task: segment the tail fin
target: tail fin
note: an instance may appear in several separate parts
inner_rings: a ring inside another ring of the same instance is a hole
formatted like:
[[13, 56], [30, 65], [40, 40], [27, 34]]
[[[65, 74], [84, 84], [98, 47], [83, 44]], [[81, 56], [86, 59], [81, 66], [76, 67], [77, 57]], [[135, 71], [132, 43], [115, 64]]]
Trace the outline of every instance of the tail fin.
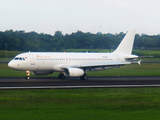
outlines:
[[121, 42], [117, 48], [114, 52], [115, 53], [125, 53], [131, 55], [133, 47], [134, 40], [135, 36], [136, 29], [134, 28], [132, 29], [130, 29]]

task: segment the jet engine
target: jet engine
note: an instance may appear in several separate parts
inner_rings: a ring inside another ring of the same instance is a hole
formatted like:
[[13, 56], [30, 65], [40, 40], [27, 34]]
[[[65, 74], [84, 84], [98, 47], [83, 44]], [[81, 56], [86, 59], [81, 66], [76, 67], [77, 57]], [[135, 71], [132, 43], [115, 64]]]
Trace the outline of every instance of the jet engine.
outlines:
[[65, 68], [64, 75], [67, 77], [79, 77], [84, 75], [84, 70], [77, 68], [67, 68], [66, 70]]
[[32, 74], [35, 75], [45, 75], [52, 74], [54, 72], [52, 71], [33, 71]]

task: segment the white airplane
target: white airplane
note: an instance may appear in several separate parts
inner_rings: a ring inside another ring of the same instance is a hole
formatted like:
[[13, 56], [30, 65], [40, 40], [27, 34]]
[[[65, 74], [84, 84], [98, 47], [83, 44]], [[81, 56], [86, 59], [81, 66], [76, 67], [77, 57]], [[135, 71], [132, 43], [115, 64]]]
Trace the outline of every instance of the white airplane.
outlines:
[[131, 54], [133, 46], [136, 28], [132, 29], [130, 29], [121, 42], [115, 51], [111, 53], [77, 53], [47, 52], [31, 52], [23, 53], [18, 55], [12, 60], [8, 63], [8, 66], [13, 69], [22, 71], [26, 71], [27, 74], [26, 79], [30, 79], [30, 72], [31, 72], [35, 75], [44, 75], [51, 74], [54, 72], [60, 72], [59, 77], [60, 79], [64, 79], [67, 77], [80, 77], [81, 80], [86, 80], [88, 79], [87, 74], [86, 76], [87, 71], [96, 71], [108, 69], [125, 65], [125, 64], [138, 63], [140, 64], [140, 61], [133, 61], [139, 57], [136, 55]]

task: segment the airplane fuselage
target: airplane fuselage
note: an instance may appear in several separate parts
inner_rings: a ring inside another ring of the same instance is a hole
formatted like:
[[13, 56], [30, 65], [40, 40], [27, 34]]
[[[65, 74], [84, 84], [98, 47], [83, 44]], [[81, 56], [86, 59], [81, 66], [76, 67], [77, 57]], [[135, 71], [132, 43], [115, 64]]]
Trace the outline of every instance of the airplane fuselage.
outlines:
[[[121, 58], [118, 54], [108, 53], [68, 53], [44, 52], [30, 52], [26, 53], [23, 53], [16, 56], [9, 64], [10, 67], [17, 70], [21, 70], [26, 71], [26, 70], [33, 71], [63, 71], [63, 67], [62, 69], [61, 65], [75, 65], [77, 66], [83, 64], [89, 64], [108, 63], [112, 62], [121, 61], [123, 62], [126, 61], [122, 55], [121, 54]], [[14, 66], [16, 67], [11, 67]], [[13, 62], [14, 60], [14, 64]]]

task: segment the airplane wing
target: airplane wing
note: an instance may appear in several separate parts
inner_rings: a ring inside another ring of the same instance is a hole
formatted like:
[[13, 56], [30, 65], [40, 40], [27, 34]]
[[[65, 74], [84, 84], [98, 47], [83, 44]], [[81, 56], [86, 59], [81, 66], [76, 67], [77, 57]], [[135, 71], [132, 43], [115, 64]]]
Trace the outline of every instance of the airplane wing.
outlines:
[[118, 67], [122, 66], [126, 64], [131, 64], [131, 62], [103, 62], [99, 63], [92, 63], [77, 65], [65, 65], [61, 67], [65, 69], [66, 68], [89, 68], [87, 69], [91, 68], [104, 67]]

